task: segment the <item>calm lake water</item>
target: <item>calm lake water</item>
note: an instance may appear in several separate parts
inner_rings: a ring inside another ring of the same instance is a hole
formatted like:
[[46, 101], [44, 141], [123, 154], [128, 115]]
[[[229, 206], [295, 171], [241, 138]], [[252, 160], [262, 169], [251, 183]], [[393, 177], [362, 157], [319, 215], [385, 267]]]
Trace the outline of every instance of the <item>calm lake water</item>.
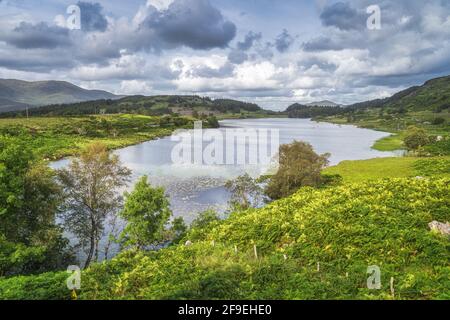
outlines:
[[[243, 173], [243, 168], [239, 166], [206, 166], [191, 164], [174, 164], [171, 158], [172, 150], [179, 142], [173, 141], [170, 137], [142, 143], [115, 151], [124, 165], [132, 170], [133, 174], [131, 188], [138, 178], [148, 174], [151, 184], [165, 187], [171, 202], [172, 209], [175, 217], [182, 216], [188, 224], [195, 218], [198, 213], [211, 208], [220, 211], [226, 210], [229, 194], [223, 186], [226, 181]], [[344, 160], [357, 160], [396, 156], [393, 152], [380, 152], [370, 148], [378, 139], [391, 135], [387, 133], [344, 125], [346, 126], [314, 122], [307, 119], [252, 119], [250, 120], [230, 120], [220, 121], [222, 131], [228, 128], [261, 129], [279, 129], [280, 143], [285, 144], [297, 140], [309, 142], [314, 148], [317, 153], [331, 153], [330, 165], [334, 165]], [[52, 163], [52, 168], [60, 168], [68, 165], [69, 159]]]

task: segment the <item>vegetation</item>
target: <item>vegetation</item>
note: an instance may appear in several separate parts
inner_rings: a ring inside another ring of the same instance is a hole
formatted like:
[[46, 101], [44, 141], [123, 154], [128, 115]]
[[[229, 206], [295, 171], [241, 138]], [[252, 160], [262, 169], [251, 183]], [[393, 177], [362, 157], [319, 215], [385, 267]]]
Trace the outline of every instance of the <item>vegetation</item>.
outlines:
[[121, 234], [120, 239], [121, 243], [127, 247], [134, 247], [141, 249], [159, 244], [165, 239], [165, 226], [167, 225], [172, 214], [169, 201], [165, 194], [164, 188], [154, 188], [147, 182], [148, 178], [144, 175], [136, 184], [133, 191], [125, 194], [126, 200], [123, 210], [118, 215], [125, 220], [127, 224]]
[[87, 256], [84, 267], [89, 266], [92, 260], [98, 261], [99, 255], [99, 242], [103, 235], [105, 221], [109, 215], [115, 215], [122, 202], [122, 198], [118, 190], [126, 185], [131, 171], [121, 165], [118, 156], [110, 154], [103, 144], [96, 143], [87, 147], [82, 153], [79, 159], [73, 159], [67, 169], [62, 169], [57, 173], [64, 192], [64, 203], [61, 209], [64, 219], [65, 227], [77, 237], [80, 247], [86, 250]]
[[[449, 220], [449, 179], [412, 179], [383, 180], [349, 184], [338, 187], [322, 189], [304, 188], [288, 198], [276, 202], [262, 209], [252, 209], [232, 215], [226, 220], [209, 223], [199, 231], [195, 228], [185, 237], [193, 242], [190, 246], [178, 245], [155, 252], [126, 252], [109, 262], [95, 265], [83, 272], [80, 298], [85, 299], [319, 299], [448, 299], [450, 290], [449, 275], [450, 244], [447, 238], [429, 231], [428, 222]], [[0, 279], [0, 298], [49, 298], [70, 299], [70, 292], [61, 289], [62, 274], [56, 273], [35, 277]], [[367, 290], [367, 267], [378, 264], [382, 272], [382, 290]], [[395, 280], [393, 293], [390, 288], [391, 276]], [[47, 288], [35, 292], [23, 288]], [[194, 232], [198, 240], [191, 240]], [[258, 258], [253, 254], [256, 246]]]
[[422, 148], [430, 143], [430, 139], [427, 133], [426, 133], [425, 129], [421, 128], [414, 127], [410, 127], [407, 131], [404, 139], [404, 143], [406, 147], [409, 151], [418, 151]]
[[[449, 101], [446, 93], [450, 87], [450, 77], [429, 81], [424, 86], [411, 88], [386, 99], [372, 101], [344, 108], [309, 107], [297, 105], [290, 108], [290, 116], [311, 117], [343, 124], [348, 123], [393, 132], [392, 136], [377, 142], [376, 147], [387, 150], [406, 148], [418, 156], [343, 162], [327, 169], [328, 155], [317, 155], [309, 144], [297, 141], [280, 149], [280, 167], [278, 173], [269, 179], [265, 191], [275, 201], [260, 209], [255, 203], [261, 192], [260, 181], [245, 175], [226, 184], [232, 195], [233, 208], [225, 219], [212, 210], [201, 213], [188, 229], [181, 217], [170, 222], [172, 214], [163, 189], [152, 187], [145, 176], [126, 197], [125, 206], [117, 190], [125, 184], [129, 172], [106, 150], [169, 133], [176, 128], [191, 127], [194, 119], [204, 120], [207, 127], [214, 127], [224, 114], [229, 117], [266, 116], [255, 105], [229, 100], [213, 100], [197, 97], [129, 97], [115, 101], [105, 100], [68, 106], [54, 106], [35, 110], [44, 117], [25, 119], [21, 113], [14, 114], [17, 118], [0, 121], [0, 299], [70, 299], [72, 295], [65, 285], [67, 274], [61, 271], [72, 262], [71, 250], [55, 222], [56, 209], [64, 209], [67, 225], [88, 249], [87, 267], [82, 273], [82, 287], [78, 294], [79, 299], [450, 299], [450, 244], [448, 236], [430, 230], [429, 223], [450, 221]], [[97, 262], [99, 234], [103, 233], [106, 216], [118, 214], [128, 223], [118, 239], [124, 250], [111, 261]], [[80, 154], [71, 167], [58, 173], [60, 185], [55, 183], [56, 174], [38, 161], [43, 158], [54, 158], [66, 154]], [[380, 266], [382, 285], [380, 290], [367, 289], [368, 266]], [[52, 118], [53, 112], [67, 117]]]
[[244, 210], [248, 209], [252, 207], [256, 207], [260, 205], [264, 199], [263, 189], [250, 175], [246, 174], [233, 180], [228, 181], [225, 186], [231, 193], [230, 206], [233, 210]]
[[318, 121], [325, 121], [340, 124], [354, 124], [361, 127], [385, 131], [394, 133], [391, 137], [382, 139], [375, 144], [374, 148], [381, 151], [392, 151], [407, 148], [403, 140], [407, 134], [408, 128], [413, 127], [424, 130], [430, 139], [426, 145], [421, 142], [425, 154], [439, 156], [450, 155], [450, 97], [448, 93], [450, 89], [450, 76], [429, 80], [422, 86], [416, 86], [400, 92], [388, 98], [363, 102], [344, 107], [312, 107], [295, 104], [287, 109], [288, 116], [296, 118], [312, 118]]
[[339, 165], [327, 168], [323, 172], [326, 174], [336, 174], [343, 177], [344, 182], [361, 182], [385, 178], [405, 178], [421, 176], [430, 176], [431, 171], [440, 177], [446, 177], [450, 178], [450, 173], [448, 169], [448, 165], [450, 158], [446, 157], [440, 158], [428, 158], [424, 159], [416, 157], [400, 157], [396, 158], [380, 158], [367, 160], [351, 161], [342, 161]]
[[[185, 117], [155, 117], [135, 115], [107, 115], [109, 116], [69, 117], [54, 117], [44, 118], [40, 117], [8, 119], [0, 119], [0, 135], [5, 135], [19, 139], [34, 152], [37, 158], [53, 160], [67, 156], [80, 154], [83, 149], [92, 143], [99, 142], [104, 143], [110, 150], [169, 135], [177, 128], [193, 128], [193, 119]], [[207, 121], [203, 127], [208, 127]]]
[[24, 110], [28, 108], [44, 105], [60, 103], [71, 103], [81, 101], [104, 99], [113, 99], [118, 97], [108, 92], [97, 90], [86, 90], [64, 81], [40, 81], [32, 82], [10, 79], [0, 79], [0, 111]]
[[28, 112], [23, 110], [1, 113], [0, 117], [17, 117], [36, 116], [42, 117], [45, 116], [68, 116], [118, 114], [136, 114], [150, 116], [161, 116], [165, 115], [182, 116], [192, 116], [205, 118], [223, 115], [260, 115], [277, 114], [275, 113], [262, 110], [258, 105], [234, 100], [219, 99], [213, 100], [207, 97], [191, 96], [129, 96], [116, 100], [108, 99], [74, 103], [70, 104], [59, 104], [30, 109]]
[[62, 236], [62, 231], [55, 222], [57, 208], [61, 200], [61, 192], [54, 180], [54, 173], [35, 159], [29, 147], [22, 140], [15, 138], [0, 136], [0, 276], [22, 274], [36, 273], [59, 269], [74, 260], [73, 259], [68, 243]]
[[315, 187], [319, 186], [323, 183], [321, 172], [326, 165], [327, 167], [329, 154], [317, 155], [310, 144], [303, 142], [295, 141], [288, 145], [281, 145], [279, 153], [279, 167], [277, 173], [271, 177], [265, 191], [267, 195], [272, 199], [279, 199], [291, 195], [301, 187], [308, 186]]
[[305, 119], [312, 118], [328, 116], [333, 116], [345, 113], [344, 109], [340, 107], [336, 107], [314, 106], [310, 106], [302, 105], [297, 103], [288, 107], [286, 111], [289, 118], [301, 118]]

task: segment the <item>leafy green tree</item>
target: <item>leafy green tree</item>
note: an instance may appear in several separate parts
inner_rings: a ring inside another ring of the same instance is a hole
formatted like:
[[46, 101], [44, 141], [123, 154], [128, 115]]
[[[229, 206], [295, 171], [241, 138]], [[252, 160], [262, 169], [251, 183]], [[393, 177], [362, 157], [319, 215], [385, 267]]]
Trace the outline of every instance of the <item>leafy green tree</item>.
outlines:
[[67, 239], [63, 238], [61, 228], [57, 226], [55, 221], [57, 209], [61, 201], [61, 190], [55, 182], [55, 173], [45, 165], [38, 163], [24, 141], [26, 137], [15, 138], [7, 137], [0, 137], [0, 245], [0, 275], [24, 274], [54, 270], [65, 266], [73, 261], [73, 257]]
[[206, 210], [198, 215], [192, 222], [188, 231], [187, 238], [192, 241], [202, 240], [211, 228], [215, 224], [220, 221], [220, 216], [216, 211], [212, 210]]
[[425, 130], [426, 129], [415, 127], [409, 127], [407, 131], [406, 135], [404, 139], [404, 143], [408, 150], [411, 151], [416, 151], [420, 149], [430, 143], [430, 138]]
[[220, 126], [218, 119], [213, 115], [214, 116], [209, 116], [207, 119], [207, 125], [212, 128], [219, 128]]
[[230, 207], [234, 210], [245, 210], [251, 207], [257, 207], [259, 203], [261, 203], [263, 199], [263, 189], [257, 184], [255, 180], [251, 178], [247, 173], [233, 180], [228, 181], [225, 186], [231, 193]]
[[122, 166], [117, 155], [110, 154], [105, 145], [100, 143], [94, 143], [86, 148], [77, 159], [72, 160], [68, 168], [63, 169], [58, 172], [58, 177], [65, 194], [65, 200], [61, 210], [66, 228], [79, 238], [79, 245], [86, 249], [87, 255], [85, 267], [89, 266], [92, 260], [97, 261], [99, 253], [99, 242], [104, 232], [104, 223], [108, 215], [115, 214], [122, 204], [122, 198], [119, 194], [119, 190], [126, 185], [131, 174], [130, 170]]
[[179, 218], [175, 218], [172, 222], [172, 226], [170, 230], [170, 236], [172, 240], [172, 243], [176, 244], [180, 242], [186, 235], [188, 230], [188, 228], [183, 218], [181, 217], [177, 217]]
[[19, 138], [15, 138], [4, 136], [0, 136], [0, 223], [0, 231], [7, 233], [14, 232], [14, 216], [23, 204], [23, 195], [25, 183], [25, 176], [30, 167], [31, 162], [33, 158], [31, 151]]
[[165, 228], [172, 214], [169, 201], [165, 194], [164, 188], [154, 188], [148, 182], [147, 176], [143, 176], [136, 184], [133, 191], [125, 194], [126, 200], [123, 210], [120, 213], [120, 217], [126, 220], [127, 224], [122, 233], [119, 239], [127, 246], [133, 246], [142, 249], [148, 246], [157, 244], [163, 240], [166, 234]]
[[328, 164], [329, 154], [318, 155], [314, 152], [313, 147], [308, 143], [296, 141], [290, 144], [282, 145], [279, 152], [279, 170], [270, 180], [265, 190], [267, 195], [274, 200], [289, 196], [295, 192], [300, 188], [306, 186], [317, 187], [321, 185], [323, 180], [321, 172]]

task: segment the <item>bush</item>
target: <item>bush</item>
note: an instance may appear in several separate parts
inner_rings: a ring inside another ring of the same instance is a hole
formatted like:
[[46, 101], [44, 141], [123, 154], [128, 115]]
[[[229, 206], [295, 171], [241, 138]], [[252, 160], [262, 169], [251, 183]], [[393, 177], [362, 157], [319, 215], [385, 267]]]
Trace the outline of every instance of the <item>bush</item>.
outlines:
[[0, 278], [0, 300], [67, 300], [71, 299], [71, 291], [68, 290], [66, 282], [68, 277], [67, 272], [60, 272], [56, 273], [48, 273], [35, 276], [24, 276], [5, 279]]
[[404, 139], [404, 143], [408, 150], [411, 151], [416, 151], [428, 144], [430, 143], [430, 138], [427, 133], [423, 128], [411, 127], [408, 130]]
[[[431, 221], [450, 221], [449, 203], [450, 179], [419, 179], [388, 179], [321, 189], [303, 188], [288, 198], [277, 201], [262, 209], [252, 209], [232, 215], [226, 220], [203, 218], [202, 227], [201, 238], [190, 246], [179, 245], [148, 253], [132, 251], [122, 253], [111, 261], [94, 265], [83, 272], [80, 298], [87, 299], [352, 299], [449, 299], [450, 285], [450, 243], [447, 238], [430, 231], [428, 225]], [[44, 276], [0, 280], [0, 298], [66, 298], [68, 293], [63, 287], [61, 274], [49, 274]], [[380, 266], [382, 273], [382, 290], [367, 290], [367, 268], [370, 264]], [[395, 297], [391, 296], [389, 281], [391, 277], [395, 277]], [[254, 244], [257, 248], [258, 259], [253, 255]]]
[[435, 118], [432, 122], [432, 125], [441, 125], [445, 123], [447, 121], [443, 118], [437, 117], [439, 118]]
[[272, 199], [279, 199], [291, 195], [300, 188], [306, 186], [317, 187], [322, 184], [322, 180], [321, 171], [328, 163], [329, 154], [319, 155], [315, 153], [312, 147], [309, 143], [295, 141], [287, 145], [281, 145], [279, 153], [279, 170], [270, 180], [266, 188], [266, 194]]

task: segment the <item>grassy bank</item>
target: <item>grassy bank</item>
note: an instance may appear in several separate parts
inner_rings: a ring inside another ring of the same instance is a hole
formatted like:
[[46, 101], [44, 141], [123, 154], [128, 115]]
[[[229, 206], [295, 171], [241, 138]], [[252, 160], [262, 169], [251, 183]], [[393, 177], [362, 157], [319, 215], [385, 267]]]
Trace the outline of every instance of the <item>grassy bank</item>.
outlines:
[[[448, 239], [429, 230], [428, 225], [432, 220], [449, 221], [449, 179], [412, 179], [379, 180], [361, 183], [350, 183], [337, 187], [319, 190], [305, 188], [288, 198], [276, 202], [264, 208], [233, 213], [227, 220], [210, 224], [185, 237], [194, 243], [190, 246], [178, 245], [155, 252], [126, 252], [111, 261], [95, 265], [82, 273], [82, 289], [78, 293], [80, 299], [450, 299], [450, 276], [450, 243]], [[66, 274], [62, 272], [37, 276], [0, 279], [0, 299], [70, 299], [70, 291], [64, 287]], [[381, 290], [367, 289], [367, 267], [376, 264], [381, 270]], [[394, 278], [394, 293], [390, 287], [390, 278]]]
[[[403, 141], [407, 129], [411, 126], [416, 126], [425, 129], [428, 134], [432, 136], [441, 136], [446, 137], [450, 136], [450, 127], [448, 124], [450, 121], [450, 112], [435, 113], [430, 111], [423, 111], [407, 112], [403, 114], [394, 116], [387, 114], [381, 114], [381, 110], [376, 109], [367, 109], [351, 116], [341, 115], [317, 118], [316, 120], [334, 123], [344, 125], [355, 125], [362, 128], [377, 130], [391, 133], [392, 135], [388, 137], [380, 139], [374, 144], [373, 148], [380, 151], [392, 151], [404, 149]], [[438, 119], [442, 119], [444, 122], [440, 124], [433, 123]]]
[[[367, 160], [349, 161], [343, 161], [338, 165], [325, 169], [324, 173], [333, 175], [338, 174], [342, 176], [345, 182], [362, 182], [370, 180], [389, 178], [407, 178], [421, 176], [434, 176], [450, 178], [450, 157], [435, 157], [427, 158], [405, 157], [399, 157], [397, 158], [379, 158]], [[435, 169], [430, 171], [427, 169]]]
[[103, 116], [68, 117], [41, 117], [0, 119], [0, 134], [6, 134], [20, 137], [29, 144], [39, 158], [51, 160], [59, 159], [66, 156], [78, 154], [85, 146], [95, 142], [103, 142], [109, 149], [115, 149], [169, 135], [176, 129], [192, 127], [193, 119], [186, 117], [172, 118], [135, 115], [105, 115]]

